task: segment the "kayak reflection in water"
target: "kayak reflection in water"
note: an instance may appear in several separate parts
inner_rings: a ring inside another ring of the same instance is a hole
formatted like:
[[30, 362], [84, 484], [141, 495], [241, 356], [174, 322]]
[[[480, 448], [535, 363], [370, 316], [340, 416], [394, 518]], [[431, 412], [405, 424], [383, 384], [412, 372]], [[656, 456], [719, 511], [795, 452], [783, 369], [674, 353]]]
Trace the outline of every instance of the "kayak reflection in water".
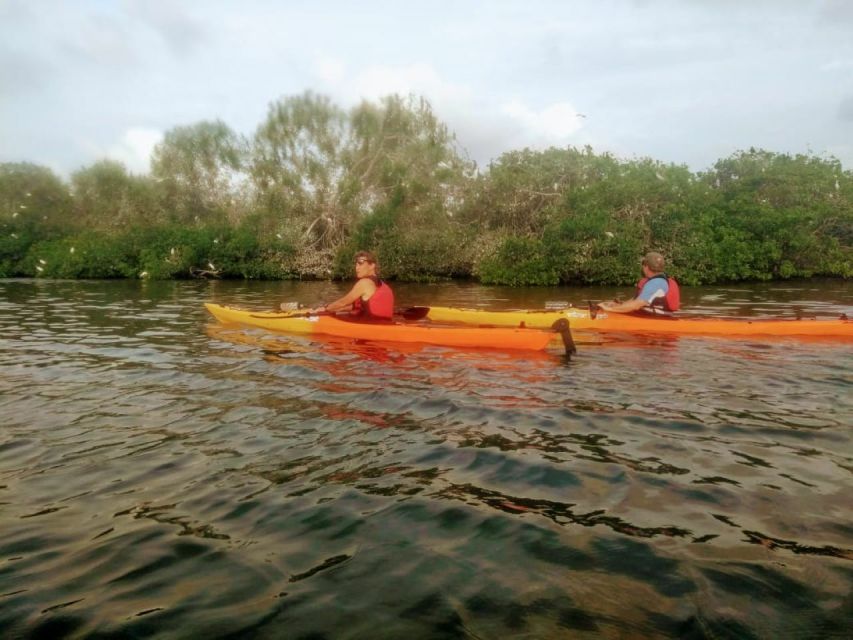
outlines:
[[641, 265], [644, 276], [637, 284], [637, 292], [634, 298], [625, 302], [603, 302], [598, 305], [600, 309], [611, 312], [626, 313], [645, 311], [658, 312], [656, 311], [674, 312], [680, 308], [680, 292], [677, 282], [664, 272], [665, 262], [664, 257], [658, 252], [649, 252], [643, 257]]
[[308, 310], [309, 314], [334, 313], [340, 311], [349, 310], [349, 317], [365, 321], [374, 320], [391, 321], [394, 310], [394, 295], [390, 286], [378, 276], [379, 267], [377, 259], [371, 252], [361, 251], [355, 255], [355, 274], [358, 279], [349, 292], [340, 298], [326, 304]]

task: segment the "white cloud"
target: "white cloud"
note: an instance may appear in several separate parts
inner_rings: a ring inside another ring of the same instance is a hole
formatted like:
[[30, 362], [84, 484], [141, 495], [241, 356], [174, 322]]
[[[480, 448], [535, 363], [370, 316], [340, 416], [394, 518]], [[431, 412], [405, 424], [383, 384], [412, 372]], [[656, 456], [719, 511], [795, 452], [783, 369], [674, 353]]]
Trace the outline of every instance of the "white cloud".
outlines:
[[583, 127], [584, 116], [577, 111], [569, 102], [554, 103], [538, 111], [531, 108], [516, 99], [502, 106], [501, 111], [517, 123], [525, 137], [540, 138], [547, 138], [556, 141], [566, 141]]
[[363, 99], [374, 100], [392, 94], [408, 95], [412, 94], [426, 97], [434, 105], [469, 101], [472, 93], [468, 87], [445, 80], [432, 65], [424, 63], [416, 63], [401, 66], [381, 65], [370, 65], [360, 70], [352, 71], [342, 61], [332, 58], [320, 58], [314, 65], [316, 75], [323, 84], [325, 90], [331, 92], [339, 99], [349, 104], [355, 103]]
[[136, 127], [126, 130], [122, 137], [105, 151], [104, 155], [109, 158], [123, 163], [131, 173], [148, 173], [151, 154], [154, 148], [163, 138], [162, 132], [153, 129]]
[[741, 147], [761, 146], [780, 151], [834, 148], [849, 169], [853, 161], [849, 147], [835, 145], [849, 137], [849, 77], [853, 56], [849, 27], [853, 4], [847, 0], [723, 2], [679, 2], [675, 0], [579, 0], [575, 2], [485, 3], [392, 4], [371, 10], [351, 3], [296, 3], [142, 0], [63, 2], [59, 0], [0, 0], [0, 161], [27, 160], [70, 171], [107, 154], [143, 171], [159, 134], [139, 127], [162, 129], [217, 117], [248, 135], [265, 117], [266, 105], [281, 97], [313, 90], [345, 108], [392, 93], [423, 95], [475, 160], [482, 164], [511, 149], [572, 145], [679, 162], [698, 170]]
[[821, 65], [821, 71], [845, 71], [853, 69], [853, 59], [835, 59]]
[[416, 64], [405, 67], [375, 66], [369, 68], [358, 74], [354, 80], [354, 90], [362, 97], [374, 99], [392, 93], [406, 94], [411, 93], [422, 93], [426, 95], [438, 95], [443, 89], [443, 85], [437, 73], [429, 64]]
[[518, 100], [503, 103], [498, 95], [478, 93], [473, 87], [445, 79], [432, 64], [416, 63], [405, 65], [371, 65], [356, 71], [338, 58], [323, 56], [314, 61], [313, 70], [322, 86], [321, 92], [330, 94], [345, 107], [364, 99], [373, 100], [392, 94], [423, 96], [429, 100], [439, 118], [458, 134], [460, 145], [481, 165], [512, 148], [558, 145], [573, 142], [573, 136], [584, 127], [584, 118], [571, 103], [565, 101], [555, 102], [537, 110]]
[[125, 4], [128, 15], [132, 21], [141, 20], [154, 30], [174, 53], [187, 54], [201, 44], [205, 36], [199, 23], [188, 15], [180, 4], [166, 0], [128, 0]]
[[344, 62], [338, 59], [332, 58], [322, 58], [315, 62], [314, 66], [316, 74], [322, 82], [328, 85], [336, 85], [342, 82], [345, 78], [346, 66]]

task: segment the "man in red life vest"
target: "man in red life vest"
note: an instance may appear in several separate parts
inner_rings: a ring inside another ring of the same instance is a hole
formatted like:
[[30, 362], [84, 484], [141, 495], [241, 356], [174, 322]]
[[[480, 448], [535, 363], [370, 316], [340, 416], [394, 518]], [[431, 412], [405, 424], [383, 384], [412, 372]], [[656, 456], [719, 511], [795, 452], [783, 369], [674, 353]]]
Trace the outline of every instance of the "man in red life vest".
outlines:
[[678, 285], [674, 279], [667, 276], [664, 272], [664, 257], [658, 252], [648, 252], [642, 260], [642, 268], [644, 276], [637, 284], [637, 293], [634, 298], [625, 302], [603, 302], [598, 305], [600, 309], [611, 312], [626, 313], [636, 312], [641, 310], [652, 311], [659, 309], [670, 312], [680, 309], [680, 293]]
[[350, 291], [342, 297], [334, 301], [308, 311], [310, 313], [333, 313], [350, 308], [350, 317], [355, 316], [360, 319], [369, 320], [392, 320], [394, 305], [394, 295], [389, 285], [378, 277], [378, 264], [374, 254], [362, 250], [355, 255], [355, 272], [358, 279]]

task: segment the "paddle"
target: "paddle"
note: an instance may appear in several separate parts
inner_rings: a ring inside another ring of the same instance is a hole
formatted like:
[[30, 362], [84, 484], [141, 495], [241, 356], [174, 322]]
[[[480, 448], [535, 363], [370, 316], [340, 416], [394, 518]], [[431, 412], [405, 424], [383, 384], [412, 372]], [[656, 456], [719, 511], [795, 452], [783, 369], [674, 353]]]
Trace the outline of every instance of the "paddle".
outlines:
[[[430, 311], [430, 307], [422, 306], [412, 306], [405, 308], [398, 308], [394, 310], [394, 315], [402, 317], [405, 321], [415, 321], [425, 319]], [[276, 309], [273, 313], [281, 311], [278, 317], [285, 318], [295, 318], [322, 315], [336, 315], [333, 313], [324, 312], [318, 313], [312, 313], [298, 309], [298, 303], [282, 303], [282, 310]]]
[[[335, 315], [334, 313], [324, 312], [314, 312], [314, 313], [306, 311], [285, 311], [273, 310], [273, 311], [262, 314], [267, 317], [271, 317], [279, 319], [308, 317], [313, 316], [318, 316]], [[271, 315], [277, 313], [279, 315]]]
[[552, 330], [560, 334], [564, 346], [566, 358], [570, 359], [572, 355], [577, 353], [576, 346], [570, 329], [570, 325], [567, 319], [561, 318], [553, 323], [551, 327]]

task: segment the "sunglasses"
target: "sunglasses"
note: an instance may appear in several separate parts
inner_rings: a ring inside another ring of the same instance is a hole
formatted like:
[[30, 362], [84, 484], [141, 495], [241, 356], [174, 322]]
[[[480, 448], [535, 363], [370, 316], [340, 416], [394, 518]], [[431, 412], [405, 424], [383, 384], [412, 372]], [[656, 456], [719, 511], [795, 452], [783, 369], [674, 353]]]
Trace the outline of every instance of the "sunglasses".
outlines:
[[358, 258], [355, 262], [356, 265], [360, 265], [365, 263], [369, 261], [365, 258]]

